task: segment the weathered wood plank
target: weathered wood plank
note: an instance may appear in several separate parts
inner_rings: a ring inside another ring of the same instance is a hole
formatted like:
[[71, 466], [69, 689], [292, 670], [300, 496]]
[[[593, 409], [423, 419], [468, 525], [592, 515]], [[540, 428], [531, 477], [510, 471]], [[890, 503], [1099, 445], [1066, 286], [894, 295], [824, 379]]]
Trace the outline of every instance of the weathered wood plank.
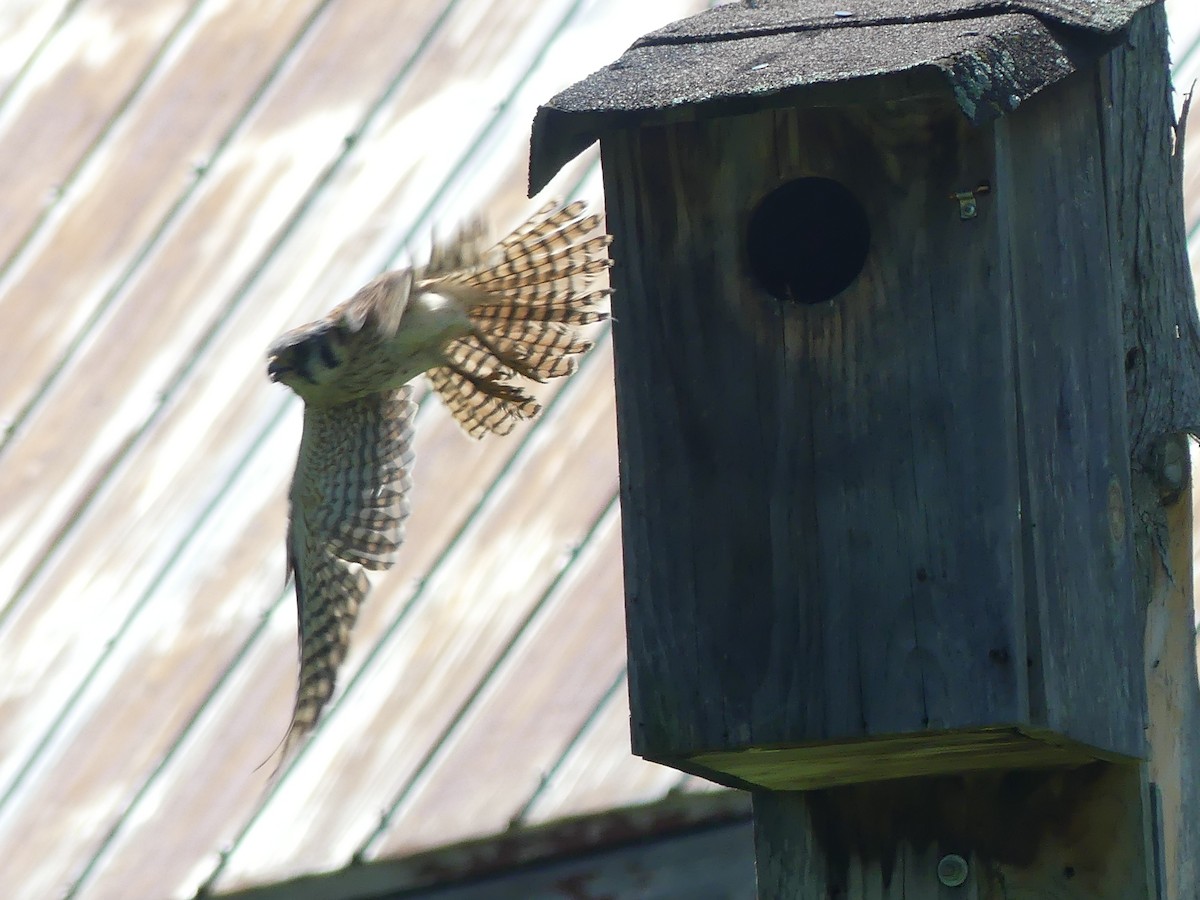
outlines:
[[[77, 627], [51, 633], [55, 639], [43, 647], [52, 663], [39, 669], [38, 701], [11, 676], [0, 703], [14, 717], [23, 702], [34, 702], [44, 723], [71, 690], [161, 566], [165, 555], [186, 536], [194, 516], [212, 496], [213, 488], [230, 476], [256, 433], [279, 404], [279, 394], [263, 382], [262, 349], [285, 325], [298, 294], [323, 307], [370, 274], [345, 265], [355, 250], [343, 247], [334, 222], [318, 223], [334, 252], [282, 263], [266, 293], [255, 293], [261, 304], [236, 321], [204, 373], [173, 398], [179, 407], [146, 454], [122, 460], [128, 443], [157, 413], [204, 331], [219, 319], [231, 293], [272, 245], [272, 225], [283, 226], [303, 192], [342, 146], [341, 135], [367, 111], [372, 96], [386, 85], [388, 74], [369, 53], [363, 68], [345, 67], [342, 81], [321, 76], [323, 60], [351, 57], [368, 35], [385, 36], [391, 22], [397, 46], [414, 46], [418, 38], [407, 33], [389, 10], [381, 10], [378, 22], [357, 14], [358, 31], [347, 20], [332, 20], [330, 32], [319, 31], [291, 75], [261, 107], [261, 118], [247, 124], [245, 152], [214, 169], [189, 214], [117, 306], [93, 342], [68, 368], [27, 427], [6, 449], [0, 469], [0, 495], [7, 511], [2, 526], [10, 540], [0, 552], [0, 581], [13, 587], [32, 579], [5, 621], [2, 633], [23, 643], [46, 628], [44, 616], [61, 614]], [[319, 100], [330, 107], [349, 102], [342, 129], [327, 134], [315, 123], [308, 161], [282, 178], [277, 156], [256, 152], [281, 134], [281, 125]], [[0, 764], [0, 783], [6, 783], [42, 730], [29, 721], [19, 735], [0, 725], [0, 734], [12, 749]], [[396, 171], [366, 170], [374, 189], [349, 199], [341, 210], [374, 215], [387, 197], [379, 179], [395, 188]], [[259, 217], [251, 239], [246, 219], [259, 205], [276, 210], [274, 224]], [[221, 254], [196, 253], [210, 230], [219, 236]], [[92, 496], [116, 465], [121, 478], [97, 497]], [[292, 459], [285, 458], [278, 478], [286, 480]], [[88, 435], [88, 440], [63, 441], [64, 434]], [[24, 489], [29, 480], [44, 485], [38, 492]]]
[[1175, 154], [1178, 138], [1166, 51], [1167, 25], [1162, 6], [1154, 5], [1142, 11], [1131, 26], [1129, 40], [1100, 62], [1100, 78], [1105, 100], [1099, 110], [1106, 177], [1110, 182], [1109, 236], [1112, 286], [1123, 305], [1130, 442], [1134, 466], [1143, 466], [1152, 444], [1162, 435], [1187, 431], [1200, 432], [1200, 373], [1195, 362], [1200, 353], [1200, 326], [1189, 264], [1183, 201], [1184, 158]]
[[1129, 508], [1131, 495], [1120, 298], [1113, 291], [1107, 244], [1109, 209], [1096, 100], [1099, 85], [1094, 71], [1054, 84], [996, 124], [998, 170], [994, 198], [1002, 222], [997, 260], [1012, 290], [1022, 477], [1021, 516], [1023, 524], [1031, 720], [1071, 739], [1137, 757], [1144, 756], [1144, 689], [1138, 660], [1141, 614], [1134, 591]]
[[[208, 849], [230, 839], [230, 831], [253, 813], [272, 763], [256, 769], [272, 753], [285, 727], [295, 678], [295, 615], [290, 593], [282, 590], [281, 538], [285, 512], [280, 462], [294, 452], [298, 435], [288, 426], [271, 435], [219, 508], [155, 588], [155, 598], [121, 637], [125, 648], [89, 687], [76, 720], [42, 754], [52, 765], [45, 774], [61, 771], [79, 772], [79, 777], [29, 785], [26, 795], [44, 802], [10, 809], [0, 839], [19, 843], [21, 859], [86, 858], [110, 826], [123, 829], [114, 846], [106, 851], [90, 893], [115, 896], [144, 880], [147, 894], [168, 868], [145, 869], [146, 846], [158, 846], [179, 865], [172, 873], [182, 880]], [[415, 515], [426, 525], [413, 529], [400, 568], [381, 583], [364, 612], [343, 682], [360, 666], [373, 641], [397, 615], [508, 457], [500, 448], [467, 442], [441, 407], [431, 406], [422, 416], [416, 445], [422, 474], [414, 491]], [[197, 709], [203, 710], [198, 732], [187, 739], [215, 781], [205, 789], [192, 781], [178, 786], [181, 801], [215, 813], [165, 821], [135, 814], [126, 822], [130, 803], [144, 802], [137, 792], [156, 764], [180, 739]], [[105, 827], [80, 831], [54, 812], [87, 802]], [[265, 635], [253, 636], [261, 615], [282, 591]], [[105, 697], [128, 697], [129, 703], [116, 718], [105, 712]], [[211, 695], [232, 665], [232, 680]], [[138, 735], [137, 748], [126, 747], [127, 735]], [[237, 660], [249, 640], [250, 657]], [[96, 768], [104, 769], [104, 779], [94, 778]]]
[[[247, 100], [239, 85], [259, 80], [292, 37], [289, 21], [303, 20], [307, 4], [285, 4], [265, 42], [250, 48], [245, 38], [265, 11], [257, 6], [237, 4], [198, 26], [177, 64], [166, 71], [92, 159], [88, 179], [23, 264], [4, 279], [0, 330], [26, 335], [0, 363], [0, 379], [6, 386], [0, 416], [12, 416], [42, 391], [40, 406], [0, 448], [0, 503], [9, 513], [1, 523], [0, 583], [16, 586], [25, 581], [78, 503], [95, 489], [96, 477], [121, 451], [124, 438], [152, 412], [172, 356], [184, 357], [205, 317], [220, 308], [212, 301], [196, 303], [196, 292], [203, 281], [188, 282], [179, 268], [167, 269], [164, 280], [144, 294], [127, 291], [102, 325], [88, 333], [83, 349], [59, 371], [55, 371], [65, 349], [84, 340], [80, 331], [132, 257], [192, 180], [191, 159], [207, 151]], [[241, 274], [230, 261], [196, 253], [197, 242], [213, 237], [208, 232], [187, 244], [188, 262], [218, 269], [232, 279]], [[246, 228], [246, 210], [228, 209], [229, 228]], [[21, 488], [30, 480], [44, 481], [48, 488], [34, 496]], [[89, 434], [89, 440], [64, 440], [64, 435]], [[69, 298], [65, 303], [47, 302], [47, 298]], [[107, 223], [98, 237], [96, 222]]]
[[[1194, 612], [1190, 595], [1196, 574], [1194, 561], [1186, 548], [1191, 541], [1191, 525], [1170, 496], [1188, 483], [1185, 465], [1173, 473], [1164, 470], [1158, 449], [1166, 437], [1168, 447], [1180, 440], [1171, 433], [1196, 430], [1200, 412], [1200, 376], [1196, 362], [1200, 349], [1200, 322], [1197, 318], [1193, 273], [1187, 264], [1187, 228], [1183, 205], [1184, 175], [1193, 176], [1197, 167], [1181, 157], [1166, 61], [1167, 23], [1162, 8], [1152, 6], [1136, 18], [1127, 41], [1106, 59], [1100, 73], [1110, 101], [1101, 105], [1105, 161], [1116, 203], [1109, 218], [1113, 286], [1123, 301], [1128, 409], [1133, 446], [1134, 488], [1131, 521], [1138, 545], [1137, 582], [1145, 614], [1145, 660], [1151, 717], [1149, 733], [1151, 768], [1162, 810], [1161, 842], [1171, 900], [1200, 895], [1200, 821], [1195, 814], [1200, 792], [1193, 768], [1200, 755], [1200, 696], [1196, 681]], [[1191, 134], [1182, 147], [1191, 162], [1197, 145], [1193, 117]], [[1168, 639], [1163, 636], [1169, 622], [1182, 631]], [[1172, 561], [1169, 578], [1160, 568], [1163, 558]]]
[[569, 891], [580, 897], [676, 897], [747, 900], [753, 896], [754, 871], [750, 825], [745, 823], [697, 829], [685, 834], [668, 835], [575, 859], [564, 859], [531, 868], [519, 867], [489, 879], [468, 884], [448, 886], [428, 896], [434, 900], [516, 900], [570, 896]]
[[[33, 660], [7, 659], [6, 666], [39, 666], [36, 693], [27, 679], [7, 679], [6, 709], [23, 723], [23, 732], [6, 734], [5, 775], [12, 777], [96, 659], [145, 590], [161, 590], [162, 569], [180, 564], [171, 557], [215, 492], [235, 472], [252, 440], [279, 402], [278, 390], [267, 385], [262, 374], [262, 348], [287, 324], [298, 295], [315, 309], [325, 309], [342, 290], [370, 276], [372, 261], [364, 258], [362, 235], [345, 235], [340, 221], [381, 216], [395, 207], [394, 194], [379, 184], [383, 175], [392, 192], [402, 190], [393, 167], [350, 166], [340, 185], [345, 192], [323, 220], [317, 207], [307, 229], [297, 236], [296, 247], [329, 246], [333, 253], [318, 255], [304, 249], [283, 260], [228, 325], [227, 340], [216, 344], [206, 369], [171, 399], [165, 415], [129, 458], [120, 461], [116, 478], [45, 568], [7, 632], [9, 639], [41, 634], [56, 641], [61, 650]], [[266, 519], [251, 523], [246, 548], [270, 564], [266, 584], [237, 568], [212, 580], [211, 560], [202, 553], [183, 560], [184, 570], [165, 584], [196, 598], [194, 612], [222, 622], [199, 672], [184, 666], [174, 672], [184, 681], [149, 705], [165, 717], [149, 729], [138, 753], [129, 753], [121, 744], [127, 734], [102, 712], [100, 697], [92, 693], [83, 722], [74, 720], [66, 735], [91, 732], [84, 743], [56, 743], [52, 755], [90, 747], [93, 763], [111, 766], [108, 779], [70, 786], [84, 792], [102, 789], [107, 799], [95, 805], [97, 816], [120, 815], [127, 798], [152, 768], [149, 762], [169, 749], [182, 725], [255, 623], [263, 603], [246, 605], [246, 597], [273, 598], [281, 589], [283, 508], [279, 500], [294, 459], [295, 441], [276, 457], [277, 488]], [[217, 217], [230, 216], [228, 240], [249, 246], [235, 266], [227, 255], [228, 272], [212, 269], [215, 260], [207, 255], [190, 263], [197, 235], [182, 225], [176, 242], [168, 242], [154, 278], [148, 277], [127, 315], [144, 314], [157, 289], [168, 288], [181, 263], [197, 267], [196, 278], [226, 279], [231, 286], [243, 277], [253, 246], [235, 220], [263, 197], [247, 190], [247, 174], [268, 191], [302, 193], [294, 181], [276, 182], [276, 156], [264, 155], [259, 169], [246, 172], [252, 146], [273, 136], [290, 115], [267, 104], [261, 121], [248, 124], [246, 154], [228, 169], [213, 170], [213, 191], [198, 202], [196, 228], [211, 227]], [[504, 458], [461, 439], [456, 425], [427, 430], [426, 439], [443, 438], [447, 450], [426, 444], [424, 454], [444, 460], [449, 468], [422, 463], [423, 484], [454, 501], [439, 503], [446, 517], [428, 530], [427, 554], [434, 557], [499, 469]], [[330, 33], [321, 32], [275, 99], [294, 115], [322, 89], [337, 90], [323, 73], [326, 59], [353, 55], [356, 45], [380, 41], [390, 26], [397, 30], [394, 40], [372, 45], [394, 49], [420, 37], [408, 33], [413, 20], [397, 18], [390, 7], [381, 6], [379, 23], [348, 9]], [[22, 847], [46, 849], [46, 854], [24, 857], [31, 862], [83, 850], [104, 836], [105, 828], [61, 832], [70, 823], [53, 813], [83, 800], [77, 791], [55, 803], [29, 805], [8, 813], [9, 835], [22, 831]], [[143, 696], [145, 671], [158, 671], [183, 650], [162, 637], [120, 659], [119, 695]], [[245, 717], [233, 717], [247, 736], [258, 735], [234, 765], [249, 774], [275, 743], [257, 707]], [[376, 92], [361, 90], [368, 73], [379, 87], [390, 74], [372, 54], [365, 54], [359, 70], [344, 66], [343, 94], [366, 95], [344, 115], [358, 115]], [[284, 724], [294, 680], [294, 633], [282, 641], [276, 692], [265, 699]], [[511, 184], [508, 193], [520, 198], [523, 161], [519, 152], [524, 123], [512, 121], [504, 168], [490, 170]], [[420, 79], [410, 94], [401, 95], [381, 133], [385, 144], [393, 140], [423, 93]], [[110, 345], [104, 358], [142, 377], [153, 376], [120, 359], [119, 341]], [[376, 259], [394, 242], [395, 225], [376, 236]], [[179, 599], [170, 589], [156, 598], [159, 611], [148, 616], [153, 621]], [[73, 627], [46, 633], [48, 619], [69, 616]], [[425, 88], [440, 80], [442, 62], [424, 70]], [[78, 428], [86, 430], [105, 420], [81, 411]], [[325, 134], [327, 148], [340, 147], [342, 130]], [[463, 5], [462, 13], [487, 30], [476, 9]], [[490, 7], [499, 21], [511, 18], [512, 8]], [[212, 632], [192, 619], [186, 632]], [[269, 245], [270, 229], [261, 230], [257, 246]], [[180, 332], [178, 342], [192, 344], [196, 335]], [[186, 302], [188, 290], [176, 287], [179, 304]], [[244, 785], [244, 777], [231, 777], [229, 784]], [[242, 515], [257, 513], [252, 501]], [[86, 380], [89, 374], [82, 368], [75, 377]], [[158, 831], [161, 841], [177, 835]], [[52, 596], [69, 602], [56, 607]], [[453, 160], [437, 160], [443, 169]], [[392, 67], [405, 65], [401, 55]], [[410, 190], [410, 202], [421, 202]]]
[[[253, 297], [265, 305], [251, 312], [242, 323], [235, 312], [234, 324], [246, 324], [245, 331], [230, 326], [227, 332], [234, 341], [228, 345], [229, 357], [210, 359], [211, 373], [202, 378], [195, 387], [201, 392], [196, 403], [186, 399], [188, 392], [172, 396], [163, 420], [171, 423], [167, 430], [151, 432], [156, 448], [123, 461], [118, 471], [122, 480], [110, 498], [113, 506], [105, 511], [120, 517], [134, 514], [148, 528], [154, 528], [142, 504], [130, 509], [126, 501], [124, 514], [121, 505], [131, 491], [140, 495], [144, 504], [148, 502], [147, 486], [154, 491], [165, 491], [164, 498], [172, 506], [179, 504], [179, 518], [170, 517], [170, 521], [184, 524], [188, 521], [187, 494], [192, 494], [194, 502], [203, 498], [192, 493], [196, 488], [202, 494], [211, 477], [219, 483], [223, 477], [221, 472], [237, 462], [235, 445], [234, 435], [253, 430], [262, 420], [262, 404], [256, 397], [257, 392], [265, 388], [261, 381], [261, 348], [287, 321], [279, 312], [282, 303], [296, 303], [288, 296], [303, 293], [314, 313], [330, 303], [330, 283], [336, 280], [339, 284], [354, 283], [355, 276], [345, 274], [350, 269], [372, 265], [361, 259], [362, 240], [360, 236], [344, 247], [339, 245], [333, 261], [320, 257], [306, 259], [302, 268], [293, 261], [282, 265], [277, 277], [255, 291]], [[369, 184], [371, 169], [356, 161], [345, 180], [346, 203], [332, 204], [343, 208], [322, 210], [320, 204], [309, 211], [309, 220], [314, 220], [312, 237], [318, 245], [336, 235], [338, 221], [357, 214], [346, 209], [368, 202], [373, 205], [365, 214], [381, 218], [380, 210], [397, 208], [397, 198]], [[505, 120], [504, 130], [510, 138], [498, 142], [508, 149], [490, 154], [489, 176], [511, 184], [511, 188], [499, 208], [514, 208], [523, 187], [519, 172], [524, 162], [515, 151], [520, 149], [525, 125], [520, 116], [513, 112]], [[133, 561], [125, 580], [143, 581], [157, 570], [151, 559], [129, 560], [116, 550], [112, 540], [119, 532], [113, 528], [112, 520], [100, 515], [104, 510], [93, 510], [88, 517], [90, 534], [73, 536], [72, 543], [79, 542], [76, 548], [87, 554], [96, 542], [107, 547], [112, 561], [121, 565]], [[483, 465], [474, 465], [458, 456], [455, 469], [439, 482], [435, 477], [433, 483], [441, 494], [459, 497], [466, 501], [479, 495], [496, 469]], [[277, 689], [267, 698], [257, 698], [279, 712], [281, 725], [286, 714], [294, 679], [294, 637], [284, 629], [279, 635], [279, 675], [271, 684]], [[382, 147], [372, 151], [372, 142], [364, 139], [359, 148], [368, 153], [386, 153], [388, 148], [397, 146], [392, 141], [408, 131], [412, 124], [401, 105], [383, 129]], [[261, 705], [252, 707], [255, 711], [233, 719], [240, 725], [243, 736], [261, 733]], [[252, 746], [239, 758], [248, 771], [270, 749], [270, 741], [264, 747], [260, 739], [257, 747]], [[238, 381], [236, 373], [241, 370], [244, 384], [255, 386], [249, 394], [240, 394], [232, 401], [227, 392], [229, 385]], [[447, 513], [443, 529], [429, 529], [431, 546], [438, 535], [443, 543], [453, 531], [454, 519]], [[411, 220], [423, 201], [408, 188], [402, 196], [403, 205], [411, 207], [408, 214]], [[229, 603], [245, 602], [234, 583], [229, 589], [221, 590], [209, 585], [208, 592], [229, 597]], [[216, 470], [203, 475], [199, 472], [212, 466], [211, 451], [215, 448], [224, 448], [232, 455], [228, 458], [217, 460]], [[224, 649], [208, 648], [227, 655], [216, 658], [228, 658], [228, 654], [236, 650], [238, 631], [226, 635]], [[376, 246], [394, 244], [396, 227], [391, 225], [376, 240]], [[179, 843], [193, 842], [201, 850], [200, 843], [210, 834], [201, 828], [196, 835], [186, 834]], [[278, 557], [279, 549], [277, 532], [264, 544], [267, 554]], [[131, 848], [131, 864], [137, 867], [144, 854], [144, 842], [135, 851]], [[445, 433], [456, 455], [461, 447], [453, 442], [462, 440], [452, 428]], [[155, 838], [167, 842], [179, 835], [155, 828]], [[79, 635], [97, 649], [102, 646], [99, 634]], [[86, 654], [72, 654], [70, 658], [78, 675], [80, 663], [86, 663]], [[129, 667], [126, 677], [137, 678], [137, 657], [126, 661]], [[280, 454], [286, 461], [279, 475], [284, 479], [290, 466], [290, 454]], [[308, 277], [318, 282], [305, 292], [297, 289]], [[153, 471], [156, 477], [150, 486], [143, 482], [145, 471]], [[496, 15], [508, 19], [513, 13], [511, 7], [496, 11]], [[214, 419], [212, 411], [214, 402], [220, 402], [224, 410]], [[387, 624], [386, 613], [378, 614], [378, 631]], [[446, 166], [452, 159], [443, 156], [433, 167]], [[549, 88], [534, 88], [530, 103], [535, 102], [536, 96]], [[473, 21], [473, 28], [488, 29], [486, 21]], [[159, 454], [173, 446], [181, 455]], [[431, 454], [451, 460], [451, 456], [434, 449]], [[245, 784], [244, 778], [233, 777], [228, 784]], [[159, 500], [153, 509], [160, 515], [165, 509]], [[469, 145], [469, 141], [460, 138], [456, 143], [460, 148]], [[427, 463], [422, 463], [422, 478], [428, 478]], [[473, 208], [479, 203], [477, 193], [470, 196]], [[136, 775], [137, 766], [131, 765], [127, 770], [130, 776]], [[228, 817], [215, 825], [219, 827], [229, 827]], [[470, 18], [475, 15], [464, 5], [462, 12]], [[227, 742], [221, 753], [228, 753], [233, 745]], [[145, 546], [155, 547], [154, 539], [147, 539]], [[463, 478], [463, 467], [472, 474], [470, 478]], [[497, 167], [497, 160], [507, 159], [504, 167]], [[185, 693], [195, 690], [190, 684], [183, 687]], [[524, 52], [527, 47], [515, 47], [512, 52]], [[203, 560], [195, 560], [191, 566], [203, 566]], [[542, 69], [538, 77], [548, 77], [548, 71]], [[246, 689], [255, 690], [261, 685], [256, 682]], [[327, 236], [322, 240], [315, 231], [323, 231]], [[55, 571], [54, 566], [47, 566], [47, 574]], [[183, 495], [178, 494], [180, 485], [185, 485]], [[197, 434], [203, 434], [204, 440], [198, 443]], [[329, 213], [329, 219], [322, 220], [322, 213]], [[422, 450], [422, 457], [430, 455], [430, 451]], [[243, 624], [250, 616], [234, 622]], [[371, 616], [364, 615], [363, 626]], [[176, 401], [181, 411], [176, 415]], [[255, 540], [262, 540], [262, 535], [256, 535]], [[464, 39], [459, 32], [455, 39]], [[138, 470], [139, 463], [147, 468]], [[373, 605], [369, 608], [388, 609]], [[469, 118], [464, 123], [473, 126]], [[200, 687], [206, 682], [199, 678]]]
[[[521, 6], [461, 2], [452, 40], [439, 45], [420, 100], [381, 114], [380, 140], [369, 129], [324, 193], [304, 196], [343, 139], [423, 34], [413, 17], [441, 9], [422, 2], [398, 17], [394, 4], [330, 4], [221, 154], [209, 154], [215, 141], [162, 139], [175, 148], [176, 160], [123, 158], [141, 143], [128, 132], [180, 124], [151, 81], [86, 175], [57, 207], [42, 238], [48, 245], [74, 233], [66, 224], [78, 198], [95, 190], [120, 203], [108, 177], [142, 175], [163, 190], [152, 198], [161, 208], [187, 196], [172, 227], [153, 248], [132, 228], [110, 258], [79, 257], [93, 294], [42, 296], [74, 325], [86, 317], [134, 252], [151, 251], [104, 321], [89, 332], [47, 404], [67, 403], [72, 415], [56, 418], [40, 409], [27, 423], [39, 442], [23, 456], [24, 491], [49, 502], [45, 515], [68, 529], [42, 531], [22, 569], [0, 574], [32, 575], [4, 655], [5, 765], [33, 763], [0, 816], [6, 889], [16, 897], [44, 897], [65, 889], [115, 828], [79, 894], [93, 898], [190, 893], [220, 847], [251, 813], [268, 768], [255, 772], [285, 722], [294, 676], [294, 613], [286, 597], [266, 626], [272, 634], [236, 660], [271, 598], [281, 594], [282, 493], [295, 449], [294, 418], [266, 433], [280, 393], [262, 382], [262, 347], [281, 327], [321, 310], [377, 267], [424, 208], [444, 222], [486, 200], [499, 222], [522, 208], [524, 112], [517, 108], [440, 196], [443, 169], [468, 150], [480, 117], [466, 101], [490, 61], [531, 56], [538, 40]], [[404, 549], [414, 569], [394, 573], [392, 605], [370, 605], [363, 621], [380, 634], [497, 471], [510, 448], [467, 445], [439, 412], [422, 422], [418, 488], [426, 486], [426, 524]], [[672, 13], [631, 3], [619, 10], [590, 6], [517, 99], [527, 110], [578, 66], [594, 65], [617, 48], [598, 46], [625, 27], [629, 39]], [[259, 87], [244, 80], [257, 68], [222, 73], [222, 55], [189, 48], [190, 35], [167, 62], [215, 80], [221, 96], [193, 95], [186, 113], [218, 121]], [[281, 59], [252, 29], [238, 36], [268, 66]], [[49, 279], [39, 257], [53, 252], [35, 241], [23, 262]], [[93, 206], [92, 222], [111, 222], [114, 235], [132, 222]], [[258, 26], [285, 27], [269, 5], [259, 5]], [[193, 190], [189, 166], [197, 160], [211, 163]], [[226, 4], [201, 4], [198, 25]], [[510, 102], [498, 92], [480, 101], [480, 108]], [[77, 387], [99, 402], [71, 405]], [[93, 441], [103, 451], [90, 457], [73, 451]], [[28, 519], [5, 537], [29, 538]], [[411, 136], [429, 127], [432, 137], [417, 148]], [[460, 111], [463, 121], [447, 126], [446, 108]], [[654, 768], [617, 751], [638, 772]], [[148, 99], [159, 113], [140, 115], [137, 105]], [[63, 285], [73, 259], [59, 255]], [[412, 159], [421, 151], [437, 159], [423, 167]], [[614, 797], [629, 787], [616, 771]], [[229, 678], [214, 697], [208, 691], [226, 673]], [[187, 779], [198, 765], [211, 780]], [[172, 757], [193, 713], [199, 716]], [[87, 480], [65, 484], [81, 468]], [[67, 718], [46, 731], [60, 709]], [[259, 278], [243, 294], [243, 278]]]
[[229, 900], [317, 900], [410, 897], [425, 900], [546, 900], [582, 890], [587, 897], [698, 898], [705, 900], [750, 900], [754, 895], [753, 836], [748, 807], [744, 811], [724, 797], [671, 798], [645, 807], [626, 809], [606, 807], [599, 815], [559, 822], [537, 829], [519, 829], [485, 840], [444, 847], [417, 856], [378, 862], [323, 875], [258, 886], [221, 895]]
[[[1165, 503], [1167, 557], [1165, 566], [1157, 554], [1163, 549], [1154, 547], [1152, 534], [1145, 534], [1139, 565], [1147, 566], [1149, 579], [1144, 646], [1145, 675], [1148, 701], [1149, 772], [1161, 820], [1164, 897], [1170, 900], [1191, 896], [1200, 881], [1200, 831], [1195, 810], [1200, 807], [1200, 758], [1194, 750], [1200, 746], [1200, 685], [1197, 680], [1196, 614], [1195, 602], [1195, 490], [1187, 473], [1187, 487]], [[1174, 443], [1185, 460], [1190, 441], [1181, 435]]]

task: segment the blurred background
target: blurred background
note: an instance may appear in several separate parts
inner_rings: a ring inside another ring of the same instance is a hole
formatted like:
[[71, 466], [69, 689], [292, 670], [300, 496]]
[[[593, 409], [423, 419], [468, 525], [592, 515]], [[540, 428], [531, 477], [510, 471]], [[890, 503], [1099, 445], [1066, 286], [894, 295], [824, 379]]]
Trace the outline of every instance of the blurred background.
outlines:
[[[332, 703], [309, 745], [271, 782], [272, 756], [287, 727], [296, 679], [295, 606], [283, 576], [286, 494], [300, 434], [300, 403], [265, 377], [265, 348], [279, 332], [317, 316], [382, 270], [424, 258], [433, 232], [483, 209], [498, 234], [534, 207], [525, 197], [529, 126], [538, 103], [617, 57], [639, 35], [710, 5], [692, 0], [0, 0], [0, 574], [0, 888], [7, 898], [370, 897], [752, 897], [753, 863], [746, 799], [629, 755], [611, 358], [605, 330], [577, 376], [542, 392], [546, 413], [507, 438], [470, 442], [437, 402], [421, 402], [413, 512], [399, 566], [374, 583]], [[1200, 78], [1200, 4], [1169, 0], [1178, 87]], [[545, 196], [601, 199], [595, 149], [566, 168]], [[1200, 139], [1188, 144], [1188, 212], [1195, 260], [1200, 259]]]

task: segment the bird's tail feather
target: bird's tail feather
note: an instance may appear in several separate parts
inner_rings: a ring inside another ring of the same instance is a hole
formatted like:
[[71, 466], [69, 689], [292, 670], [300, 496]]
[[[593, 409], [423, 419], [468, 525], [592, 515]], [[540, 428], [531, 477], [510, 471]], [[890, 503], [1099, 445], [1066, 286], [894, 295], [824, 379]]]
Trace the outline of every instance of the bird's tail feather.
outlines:
[[595, 279], [611, 265], [607, 251], [611, 238], [607, 235], [590, 236], [600, 226], [600, 216], [586, 213], [585, 203], [577, 202], [560, 207], [555, 203], [546, 206], [484, 254], [479, 265], [445, 276], [446, 286], [464, 288], [474, 334], [452, 341], [446, 349], [447, 366], [430, 371], [431, 382], [465, 430], [474, 437], [511, 431], [517, 421], [535, 416], [542, 407], [528, 392], [512, 381], [518, 376], [537, 381], [570, 375], [577, 369], [577, 357], [591, 348], [593, 342], [579, 337], [574, 327], [601, 321], [609, 315], [603, 307], [611, 289], [595, 287]]

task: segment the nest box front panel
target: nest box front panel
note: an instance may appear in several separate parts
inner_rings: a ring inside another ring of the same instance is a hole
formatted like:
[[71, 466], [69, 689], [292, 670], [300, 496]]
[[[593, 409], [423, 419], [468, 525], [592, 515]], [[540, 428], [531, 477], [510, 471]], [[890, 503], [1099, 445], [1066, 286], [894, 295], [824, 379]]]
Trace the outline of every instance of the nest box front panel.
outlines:
[[615, 233], [614, 308], [634, 750], [652, 758], [676, 758], [704, 750], [778, 746], [1021, 722], [1028, 717], [1022, 598], [1011, 310], [995, 254], [998, 218], [983, 188], [994, 175], [992, 133], [970, 129], [950, 105], [910, 104], [884, 110], [781, 110], [618, 133], [602, 140], [610, 228]]
[[1141, 745], [1128, 527], [1120, 518], [1129, 497], [1119, 314], [1106, 277], [1107, 189], [1099, 159], [1094, 80], [1079, 77], [1052, 87], [994, 125], [972, 128], [951, 103], [925, 99], [834, 108], [790, 108], [613, 132], [602, 139], [609, 228], [614, 233], [614, 326], [634, 751], [724, 780], [791, 787], [918, 774], [930, 768], [1063, 763], [1105, 754], [1136, 755]]

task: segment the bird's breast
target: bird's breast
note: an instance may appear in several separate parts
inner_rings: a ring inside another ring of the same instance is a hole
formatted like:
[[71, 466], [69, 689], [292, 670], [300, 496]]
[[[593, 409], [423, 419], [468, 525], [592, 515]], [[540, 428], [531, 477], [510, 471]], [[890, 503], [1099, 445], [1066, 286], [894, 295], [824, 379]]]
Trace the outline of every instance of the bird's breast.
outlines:
[[396, 334], [389, 343], [389, 354], [397, 381], [393, 386], [399, 386], [419, 374], [444, 363], [444, 349], [451, 340], [471, 334], [472, 329], [464, 304], [450, 293], [419, 291], [411, 298]]

